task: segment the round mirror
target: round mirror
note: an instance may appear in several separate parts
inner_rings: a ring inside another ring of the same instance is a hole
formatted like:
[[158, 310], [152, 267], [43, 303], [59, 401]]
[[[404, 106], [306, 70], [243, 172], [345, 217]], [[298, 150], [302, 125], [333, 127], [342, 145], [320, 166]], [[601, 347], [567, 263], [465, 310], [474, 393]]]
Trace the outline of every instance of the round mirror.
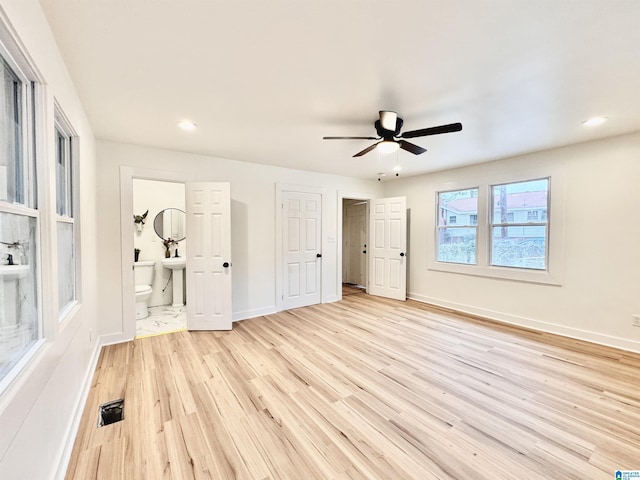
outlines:
[[159, 212], [154, 219], [154, 228], [157, 235], [164, 240], [171, 239], [177, 242], [182, 240], [186, 237], [185, 232], [185, 212], [176, 208], [168, 208]]

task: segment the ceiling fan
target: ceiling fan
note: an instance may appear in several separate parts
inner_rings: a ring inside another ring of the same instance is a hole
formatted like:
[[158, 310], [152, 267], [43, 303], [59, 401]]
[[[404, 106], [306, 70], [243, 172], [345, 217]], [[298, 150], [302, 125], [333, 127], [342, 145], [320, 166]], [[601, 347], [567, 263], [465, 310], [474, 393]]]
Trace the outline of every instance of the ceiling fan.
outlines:
[[405, 140], [407, 138], [412, 138], [462, 131], [462, 123], [455, 123], [400, 133], [403, 123], [403, 119], [397, 116], [397, 113], [392, 111], [379, 111], [380, 118], [374, 124], [378, 137], [342, 137], [326, 136], [322, 138], [325, 140], [337, 140], [350, 139], [373, 140], [379, 140], [379, 141], [352, 156], [356, 157], [364, 155], [376, 148], [377, 148], [383, 153], [391, 153], [400, 148], [416, 155], [426, 152], [426, 149]]

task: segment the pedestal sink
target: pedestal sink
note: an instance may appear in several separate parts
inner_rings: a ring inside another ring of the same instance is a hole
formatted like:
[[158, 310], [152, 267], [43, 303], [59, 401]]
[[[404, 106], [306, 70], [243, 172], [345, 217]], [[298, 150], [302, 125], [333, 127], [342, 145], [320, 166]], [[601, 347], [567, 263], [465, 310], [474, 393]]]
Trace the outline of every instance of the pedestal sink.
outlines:
[[16, 280], [25, 277], [29, 271], [29, 265], [0, 265], [0, 278], [5, 281]]
[[172, 270], [173, 301], [172, 306], [179, 307], [184, 305], [184, 296], [183, 292], [184, 286], [184, 271], [186, 264], [186, 259], [183, 257], [171, 257], [162, 259], [161, 261], [164, 267]]
[[6, 341], [7, 332], [18, 329], [18, 318], [17, 314], [19, 311], [18, 280], [27, 276], [29, 272], [29, 265], [0, 265], [0, 296], [0, 305], [4, 306], [0, 310], [0, 344]]

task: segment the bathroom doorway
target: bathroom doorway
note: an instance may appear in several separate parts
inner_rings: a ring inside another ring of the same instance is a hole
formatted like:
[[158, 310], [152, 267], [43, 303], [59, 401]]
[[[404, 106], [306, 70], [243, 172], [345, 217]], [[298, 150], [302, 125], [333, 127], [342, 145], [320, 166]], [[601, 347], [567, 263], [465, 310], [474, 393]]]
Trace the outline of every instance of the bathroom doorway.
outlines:
[[[133, 214], [130, 222], [133, 237], [134, 249], [134, 279], [136, 294], [135, 337], [142, 337], [177, 331], [186, 330], [186, 318], [184, 269], [165, 268], [162, 262], [168, 256], [172, 258], [186, 258], [187, 242], [184, 219], [185, 203], [185, 183], [151, 179], [133, 178], [132, 183], [132, 198]], [[141, 275], [144, 270], [152, 275]], [[183, 291], [174, 292], [174, 288], [179, 288]], [[177, 274], [183, 278], [174, 278]]]

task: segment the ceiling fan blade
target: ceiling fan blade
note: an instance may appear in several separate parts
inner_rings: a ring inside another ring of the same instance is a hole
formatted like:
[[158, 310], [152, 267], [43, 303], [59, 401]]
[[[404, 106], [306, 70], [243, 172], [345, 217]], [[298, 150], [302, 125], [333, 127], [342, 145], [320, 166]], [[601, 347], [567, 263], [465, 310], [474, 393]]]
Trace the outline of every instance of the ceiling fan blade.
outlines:
[[400, 148], [416, 155], [422, 154], [423, 153], [427, 151], [425, 148], [419, 146], [409, 142], [403, 140], [399, 140], [398, 143], [400, 144]]
[[379, 142], [376, 143], [359, 152], [354, 155], [353, 156], [353, 157], [357, 157], [362, 156], [366, 154], [375, 149]]
[[393, 132], [396, 130], [397, 113], [392, 111], [379, 111], [380, 123], [383, 129]]
[[416, 130], [405, 132], [399, 138], [412, 138], [433, 135], [447, 133], [457, 132], [462, 130], [462, 123], [453, 123], [451, 124], [443, 125], [439, 126]]
[[350, 139], [357, 140], [378, 140], [381, 138], [377, 137], [359, 137], [353, 136], [349, 137], [343, 136], [326, 136], [322, 138], [324, 139], [322, 140], [352, 140]]

